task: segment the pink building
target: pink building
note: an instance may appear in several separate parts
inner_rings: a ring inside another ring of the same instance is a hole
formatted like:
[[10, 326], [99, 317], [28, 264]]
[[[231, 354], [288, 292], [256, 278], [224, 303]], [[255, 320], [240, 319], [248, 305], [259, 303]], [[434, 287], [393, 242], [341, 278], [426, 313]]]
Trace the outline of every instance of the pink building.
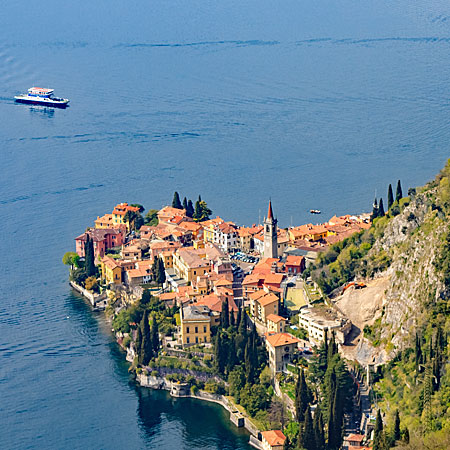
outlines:
[[123, 230], [117, 229], [91, 229], [76, 238], [75, 237], [76, 245], [76, 252], [81, 257], [85, 257], [85, 246], [87, 238], [87, 234], [93, 240], [94, 252], [96, 258], [102, 258], [105, 254], [107, 250], [117, 246], [121, 246], [124, 242], [125, 234]]

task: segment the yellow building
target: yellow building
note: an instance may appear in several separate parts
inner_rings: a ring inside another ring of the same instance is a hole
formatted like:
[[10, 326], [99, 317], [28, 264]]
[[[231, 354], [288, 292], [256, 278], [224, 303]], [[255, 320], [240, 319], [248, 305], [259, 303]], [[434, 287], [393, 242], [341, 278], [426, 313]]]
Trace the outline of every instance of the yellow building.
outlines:
[[208, 242], [213, 243], [214, 241], [214, 236], [215, 226], [219, 224], [224, 223], [224, 220], [217, 216], [215, 219], [211, 219], [203, 222], [201, 223], [203, 227], [203, 238], [205, 242]]
[[211, 320], [209, 308], [203, 305], [190, 305], [180, 309], [180, 322], [181, 320], [180, 332], [181, 344], [184, 346], [202, 343], [211, 343], [211, 331], [210, 326]]
[[193, 247], [185, 247], [179, 249], [174, 253], [173, 260], [173, 267], [179, 277], [189, 282], [198, 276], [202, 276], [211, 271], [211, 266], [208, 260], [204, 259], [206, 257], [206, 253], [205, 249], [196, 249]]
[[269, 366], [272, 373], [283, 372], [286, 368], [287, 364], [290, 364], [295, 353], [298, 347], [300, 340], [288, 333], [266, 333], [265, 337], [266, 339], [266, 347], [269, 354]]
[[282, 333], [285, 331], [286, 327], [286, 319], [278, 315], [272, 314], [268, 314], [266, 317], [266, 323], [269, 334], [271, 332], [278, 333]]
[[173, 251], [164, 251], [160, 253], [160, 257], [162, 258], [164, 265], [165, 269], [172, 268], [173, 268], [173, 258], [174, 254]]
[[105, 214], [105, 215], [101, 217], [97, 217], [95, 221], [95, 228], [100, 229], [105, 229], [112, 228], [114, 224], [113, 223], [113, 218], [112, 214]]
[[263, 290], [259, 290], [249, 294], [248, 296], [250, 300], [250, 314], [256, 319], [265, 324], [266, 324], [268, 315], [277, 315], [279, 311], [279, 300], [277, 296], [272, 293], [268, 293]]
[[128, 232], [130, 228], [130, 226], [129, 222], [124, 219], [125, 216], [127, 212], [139, 212], [139, 208], [137, 207], [130, 206], [126, 203], [117, 204], [113, 211], [112, 214], [113, 225], [116, 225], [125, 224], [127, 227]]
[[112, 258], [108, 256], [104, 256], [101, 260], [100, 269], [101, 267], [101, 276], [104, 281], [108, 284], [114, 283], [115, 284], [122, 284], [122, 267]]

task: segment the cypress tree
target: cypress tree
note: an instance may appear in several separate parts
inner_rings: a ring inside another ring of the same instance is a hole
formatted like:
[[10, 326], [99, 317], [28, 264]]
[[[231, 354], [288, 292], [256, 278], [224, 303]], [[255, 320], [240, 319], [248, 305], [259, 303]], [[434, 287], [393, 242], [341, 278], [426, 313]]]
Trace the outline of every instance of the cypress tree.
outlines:
[[141, 325], [142, 341], [140, 355], [141, 364], [145, 366], [149, 363], [153, 356], [153, 350], [150, 329], [148, 312], [149, 311], [145, 310], [141, 322], [140, 327]]
[[383, 217], [385, 216], [385, 212], [383, 204], [383, 200], [384, 199], [380, 198], [379, 208], [378, 208], [379, 210], [378, 217]]
[[383, 450], [383, 423], [380, 409], [378, 409], [374, 431], [373, 450]]
[[152, 265], [152, 273], [154, 281], [157, 281], [158, 277], [158, 268], [159, 270], [158, 258], [159, 257], [155, 256]]
[[239, 324], [238, 333], [244, 337], [245, 338], [247, 334], [246, 318], [246, 314], [240, 307], [241, 314]]
[[399, 411], [397, 408], [395, 413], [394, 428], [394, 440], [396, 441], [400, 440], [400, 434], [401, 436], [400, 429], [400, 420]]
[[163, 260], [161, 259], [163, 258], [158, 258], [158, 262], [157, 277], [157, 282], [159, 286], [162, 286], [164, 283], [166, 279], [165, 269]]
[[182, 209], [182, 206], [178, 192], [175, 192], [174, 195], [172, 203], [172, 206], [173, 208]]
[[193, 217], [194, 213], [194, 209], [193, 204], [191, 200], [189, 200], [187, 204], [186, 215], [191, 218]]
[[193, 219], [196, 221], [200, 221], [202, 216], [202, 209], [200, 201], [197, 201], [195, 204], [195, 209], [193, 215]]
[[401, 183], [399, 179], [398, 181], [396, 191], [396, 201], [398, 201], [403, 197]]
[[332, 403], [328, 434], [328, 448], [331, 450], [337, 450], [340, 448], [342, 441], [342, 432], [343, 418], [340, 413], [341, 406], [339, 400], [339, 392], [337, 386], [334, 392], [334, 397]]
[[93, 242], [88, 233], [87, 236], [85, 247], [85, 268], [87, 277], [93, 276], [96, 274], [95, 259], [94, 251]]
[[135, 348], [135, 354], [137, 355], [138, 359], [138, 364], [141, 364], [141, 359], [140, 355], [142, 342], [142, 335], [141, 328], [142, 327], [138, 326], [136, 331]]
[[420, 365], [423, 363], [423, 358], [420, 339], [416, 331], [415, 340], [415, 363], [416, 375], [418, 375], [421, 371]]
[[156, 321], [155, 315], [152, 315], [151, 337], [152, 351], [156, 357], [157, 353], [158, 355], [159, 347], [159, 334], [158, 325]]
[[308, 406], [308, 394], [307, 390], [306, 381], [304, 375], [303, 369], [300, 369], [299, 374], [297, 381], [296, 388], [295, 404], [297, 421], [302, 423], [305, 419], [305, 413]]
[[337, 388], [336, 381], [336, 374], [333, 368], [331, 373], [326, 391], [326, 394], [328, 398], [328, 409], [327, 413], [328, 417], [328, 443], [327, 448], [330, 450], [335, 450], [335, 442], [336, 438], [335, 434], [336, 424], [336, 410], [335, 406], [336, 400], [336, 392]]
[[253, 365], [252, 350], [248, 342], [245, 347], [244, 358], [244, 362], [246, 379], [247, 383], [252, 384], [254, 380], [255, 376], [255, 369]]
[[188, 208], [188, 204], [187, 199], [188, 198], [184, 197], [182, 205], [184, 210], [185, 208], [186, 212]]
[[333, 331], [332, 333], [330, 341], [330, 342], [328, 345], [327, 361], [327, 365], [329, 365], [333, 356], [338, 352], [338, 349], [337, 344], [335, 340], [335, 334]]
[[231, 310], [230, 313], [229, 318], [230, 316], [230, 326], [234, 328], [236, 324], [235, 319], [235, 315], [233, 310]]
[[373, 209], [371, 219], [372, 221], [376, 218], [378, 217], [379, 213], [377, 200], [375, 197], [373, 205]]
[[393, 193], [392, 185], [390, 184], [389, 183], [388, 192], [388, 210], [389, 210], [394, 202]]
[[317, 405], [314, 415], [314, 427], [315, 445], [317, 450], [320, 450], [325, 449], [325, 436], [324, 431], [323, 416], [319, 405]]
[[240, 327], [241, 322], [242, 318], [242, 312], [241, 307], [238, 307], [238, 309], [236, 321], [236, 326], [239, 327]]
[[218, 373], [221, 373], [221, 369], [220, 365], [221, 359], [221, 341], [220, 332], [218, 332], [214, 339], [214, 347], [213, 345], [214, 353], [214, 362], [215, 368]]
[[403, 439], [405, 442], [405, 443], [409, 444], [410, 438], [409, 433], [409, 429], [406, 427], [404, 430], [403, 435]]
[[222, 304], [222, 309], [220, 317], [221, 321], [221, 324], [222, 328], [226, 329], [230, 326], [229, 315], [229, 311], [228, 298], [225, 298], [225, 299]]
[[310, 407], [308, 404], [305, 414], [305, 418], [302, 436], [302, 441], [303, 447], [307, 450], [316, 450], [316, 445], [312, 419]]

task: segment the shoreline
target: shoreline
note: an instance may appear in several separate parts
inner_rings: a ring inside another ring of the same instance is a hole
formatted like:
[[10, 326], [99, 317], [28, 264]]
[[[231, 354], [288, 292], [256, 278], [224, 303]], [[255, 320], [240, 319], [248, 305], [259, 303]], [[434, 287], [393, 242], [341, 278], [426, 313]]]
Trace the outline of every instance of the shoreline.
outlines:
[[[230, 415], [230, 422], [234, 424], [237, 428], [245, 428], [250, 434], [249, 444], [256, 448], [262, 449], [261, 442], [258, 438], [261, 432], [250, 420], [248, 417], [244, 416], [230, 400], [224, 396], [219, 394], [213, 394], [200, 390], [196, 394], [192, 394], [189, 389], [187, 393], [179, 394], [174, 393], [174, 386], [180, 386], [179, 383], [166, 380], [165, 378], [148, 375], [141, 373], [139, 374], [135, 373], [134, 381], [141, 387], [148, 388], [155, 390], [164, 390], [168, 391], [171, 397], [178, 398], [190, 398], [211, 403], [215, 403], [221, 405]], [[73, 290], [80, 294], [84, 299], [88, 300], [92, 307], [92, 311], [97, 310], [96, 302], [93, 295], [70, 280], [69, 283]], [[112, 331], [114, 337], [117, 345], [126, 352], [125, 361], [131, 362], [128, 356], [128, 351], [119, 342], [119, 338], [116, 332]]]

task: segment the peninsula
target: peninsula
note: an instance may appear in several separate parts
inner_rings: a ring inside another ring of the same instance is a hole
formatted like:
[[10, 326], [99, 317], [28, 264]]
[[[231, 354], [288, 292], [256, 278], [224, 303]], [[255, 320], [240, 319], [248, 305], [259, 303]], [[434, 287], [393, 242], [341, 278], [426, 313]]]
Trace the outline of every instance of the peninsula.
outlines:
[[[418, 212], [425, 199], [441, 188], [432, 183], [420, 191], [412, 189], [405, 198], [399, 181], [395, 199], [389, 185], [387, 212], [382, 201], [375, 200], [371, 214], [335, 216], [325, 223], [280, 228], [270, 201], [263, 223], [245, 227], [212, 215], [207, 203], [199, 197], [195, 204], [186, 198], [182, 201], [176, 191], [171, 205], [146, 212], [141, 204], [119, 203], [110, 214], [97, 217], [93, 226], [74, 239], [76, 252], [65, 253], [63, 262], [70, 266], [70, 281], [73, 287], [87, 297], [95, 308], [104, 310], [111, 317], [113, 330], [140, 385], [158, 389], [168, 389], [173, 396], [189, 396], [222, 404], [230, 413], [230, 418], [236, 426], [245, 426], [251, 433], [250, 444], [261, 449], [337, 450], [341, 448], [388, 448], [410, 442], [410, 431], [406, 426], [400, 427], [400, 412], [395, 409], [383, 420], [380, 407], [374, 403], [374, 395], [390, 376], [383, 368], [408, 346], [406, 340], [395, 337], [388, 339], [380, 325], [390, 307], [380, 293], [380, 283], [392, 276], [392, 267], [398, 258], [382, 243], [406, 220], [401, 231], [405, 237], [419, 229], [432, 205], [427, 202], [422, 216]], [[440, 325], [436, 336], [431, 338], [430, 350], [441, 355], [434, 373], [441, 377], [447, 336]], [[428, 344], [428, 337], [416, 335], [416, 352]], [[426, 373], [427, 356], [423, 356], [417, 374]]]

